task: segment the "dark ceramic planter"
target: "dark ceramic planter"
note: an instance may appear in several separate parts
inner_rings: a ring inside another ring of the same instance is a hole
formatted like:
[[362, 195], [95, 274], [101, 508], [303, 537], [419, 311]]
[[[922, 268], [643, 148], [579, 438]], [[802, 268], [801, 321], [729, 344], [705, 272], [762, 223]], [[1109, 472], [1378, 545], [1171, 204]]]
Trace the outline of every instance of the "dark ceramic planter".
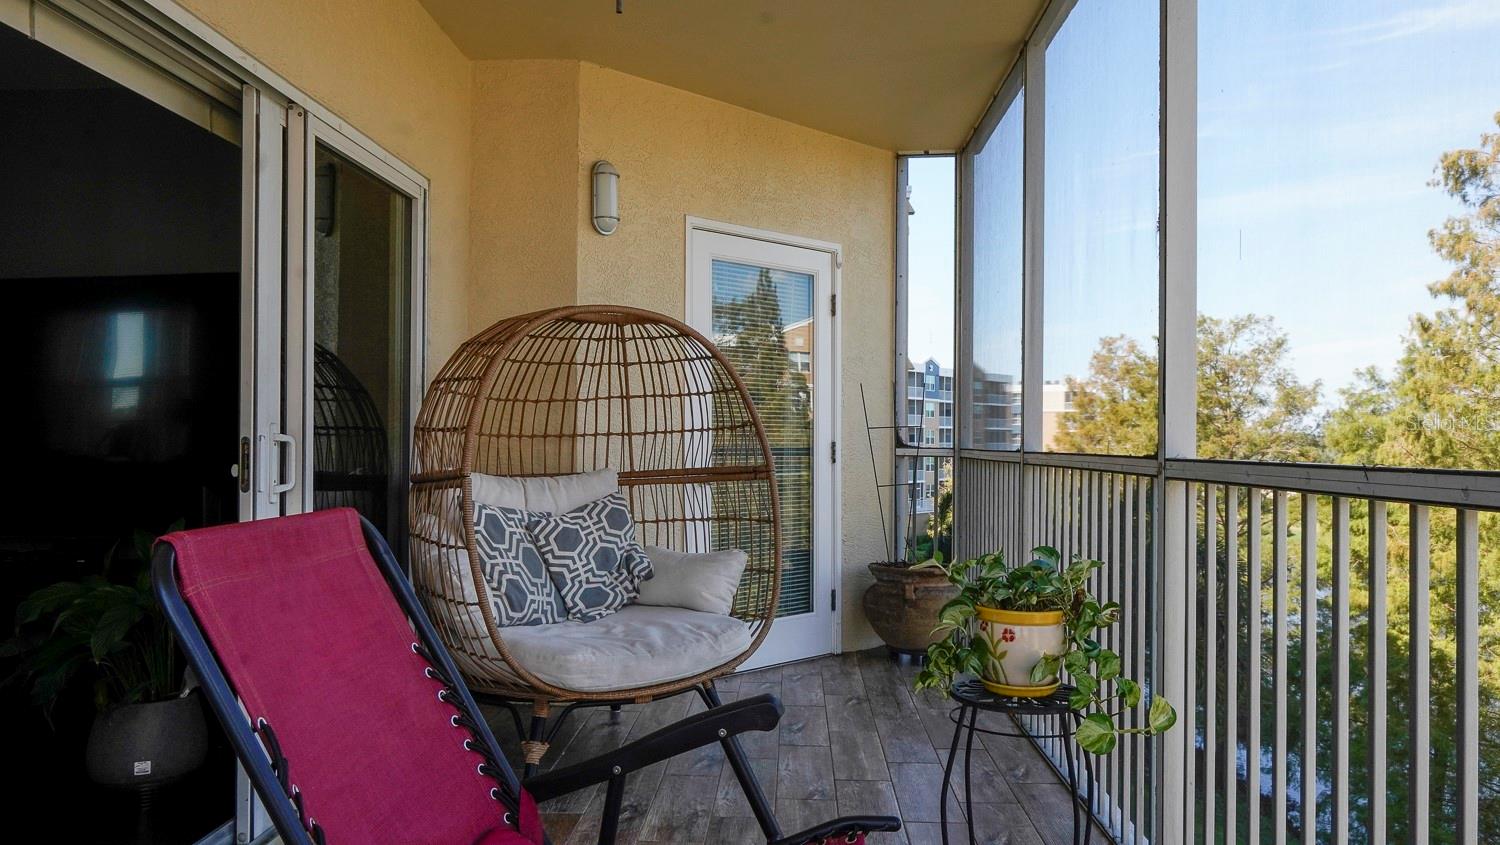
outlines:
[[96, 716], [91, 729], [86, 750], [87, 773], [94, 782], [111, 787], [134, 788], [154, 787], [177, 780], [197, 769], [204, 762], [207, 746], [206, 726], [199, 694], [195, 692], [184, 697], [163, 701], [119, 706]]
[[949, 582], [943, 572], [935, 568], [914, 570], [908, 567], [872, 562], [868, 567], [877, 581], [866, 590], [863, 599], [865, 614], [873, 629], [892, 650], [908, 654], [921, 654], [931, 644], [942, 639], [943, 634], [933, 632], [938, 623], [938, 613], [944, 605], [958, 595], [958, 588]]

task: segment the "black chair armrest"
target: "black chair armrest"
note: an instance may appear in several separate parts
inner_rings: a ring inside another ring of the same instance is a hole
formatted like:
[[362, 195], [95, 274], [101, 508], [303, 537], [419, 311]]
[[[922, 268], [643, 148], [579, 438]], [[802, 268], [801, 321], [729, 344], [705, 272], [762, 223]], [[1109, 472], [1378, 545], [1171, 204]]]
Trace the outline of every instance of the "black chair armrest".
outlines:
[[820, 843], [831, 837], [846, 836], [852, 833], [887, 832], [899, 831], [902, 825], [900, 820], [894, 817], [880, 816], [849, 816], [832, 820], [798, 833], [776, 840], [768, 845], [809, 845], [809, 843]]
[[526, 790], [539, 802], [639, 770], [682, 753], [749, 731], [769, 731], [777, 725], [782, 714], [782, 705], [773, 695], [764, 694], [708, 710], [682, 720], [614, 750], [582, 762], [536, 776], [525, 783]]

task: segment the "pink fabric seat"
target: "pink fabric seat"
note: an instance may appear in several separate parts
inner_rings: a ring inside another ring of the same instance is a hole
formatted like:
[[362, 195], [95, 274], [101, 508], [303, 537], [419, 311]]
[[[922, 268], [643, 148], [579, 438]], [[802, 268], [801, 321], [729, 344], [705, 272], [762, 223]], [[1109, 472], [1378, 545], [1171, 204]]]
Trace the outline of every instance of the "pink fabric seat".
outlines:
[[178, 586], [271, 758], [283, 758], [277, 773], [316, 842], [320, 835], [330, 843], [539, 845], [544, 839], [534, 804], [524, 794], [508, 800], [519, 812], [508, 812], [503, 778], [489, 766], [450, 688], [415, 643], [418, 638], [369, 551], [356, 512], [344, 509], [172, 534], [161, 539], [175, 549]]

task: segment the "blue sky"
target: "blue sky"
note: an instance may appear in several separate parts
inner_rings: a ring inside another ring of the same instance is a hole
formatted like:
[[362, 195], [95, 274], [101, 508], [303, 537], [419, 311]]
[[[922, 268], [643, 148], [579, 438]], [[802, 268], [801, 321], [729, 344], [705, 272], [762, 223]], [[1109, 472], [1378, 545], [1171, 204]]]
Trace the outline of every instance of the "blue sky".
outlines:
[[[1411, 313], [1438, 308], [1425, 286], [1449, 272], [1428, 244], [1427, 233], [1461, 208], [1428, 183], [1441, 152], [1475, 145], [1500, 109], [1500, 0], [1322, 0], [1318, 2], [1202, 0], [1199, 13], [1199, 311], [1221, 317], [1251, 312], [1272, 315], [1291, 338], [1291, 364], [1301, 379], [1323, 381], [1325, 404], [1363, 365], [1393, 366]], [[1121, 332], [1147, 341], [1156, 330], [1156, 4], [1147, 0], [1082, 0], [1048, 49], [1046, 267], [1049, 289], [1044, 371], [1047, 379], [1083, 373], [1100, 336]], [[951, 225], [951, 163], [913, 161], [912, 289], [941, 287], [952, 274], [951, 240], [926, 231]], [[951, 335], [937, 328], [911, 334], [912, 354], [951, 362]], [[935, 323], [951, 310], [951, 298], [914, 296], [911, 321]], [[1007, 218], [996, 237], [1008, 240], [1017, 229]]]

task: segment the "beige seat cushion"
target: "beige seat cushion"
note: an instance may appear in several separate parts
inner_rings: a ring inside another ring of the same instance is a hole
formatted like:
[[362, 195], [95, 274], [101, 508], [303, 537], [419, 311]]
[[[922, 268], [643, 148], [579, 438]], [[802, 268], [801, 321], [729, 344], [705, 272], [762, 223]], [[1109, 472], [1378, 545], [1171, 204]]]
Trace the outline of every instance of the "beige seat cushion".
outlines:
[[746, 651], [752, 639], [748, 624], [729, 616], [671, 607], [631, 605], [603, 618], [589, 623], [570, 621], [544, 625], [509, 627], [502, 632], [508, 650], [519, 664], [548, 684], [584, 693], [644, 687], [689, 677], [721, 665]]

